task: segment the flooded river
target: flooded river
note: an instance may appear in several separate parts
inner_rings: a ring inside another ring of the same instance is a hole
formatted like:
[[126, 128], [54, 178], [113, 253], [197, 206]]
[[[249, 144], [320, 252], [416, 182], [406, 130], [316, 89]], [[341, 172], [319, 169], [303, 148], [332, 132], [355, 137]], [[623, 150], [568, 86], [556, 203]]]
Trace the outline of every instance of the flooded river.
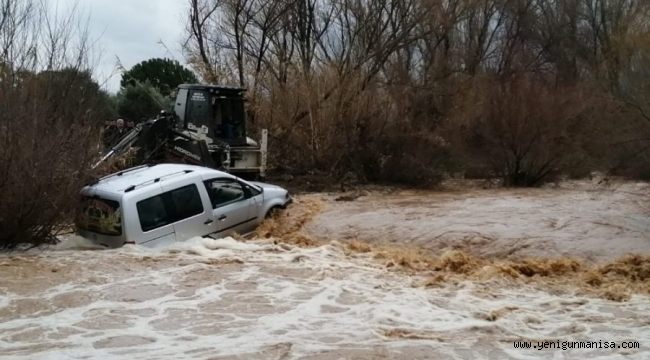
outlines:
[[[519, 281], [502, 277], [451, 276], [434, 284], [426, 283], [435, 271], [407, 271], [370, 251], [351, 251], [349, 246], [334, 239], [300, 247], [275, 236], [244, 241], [232, 239], [195, 239], [163, 249], [150, 250], [132, 246], [111, 250], [82, 250], [84, 241], [69, 235], [63, 246], [51, 249], [0, 255], [0, 357], [10, 359], [168, 359], [189, 358], [212, 359], [530, 359], [650, 359], [650, 295], [635, 290], [623, 301], [615, 301], [571, 287], [547, 287], [534, 280]], [[515, 341], [550, 342], [639, 342], [640, 348], [554, 349], [515, 349]], [[308, 228], [323, 227], [336, 203], [323, 194], [323, 215], [308, 222]], [[633, 242], [648, 254], [649, 243], [636, 243], [639, 223], [627, 224]], [[340, 205], [350, 214], [358, 203]], [[341, 229], [359, 234], [363, 229], [346, 226]], [[579, 226], [580, 215], [571, 217], [574, 226]], [[385, 201], [372, 195], [362, 201]], [[496, 227], [489, 229], [490, 236], [497, 236]], [[616, 218], [608, 218], [610, 224], [620, 224]], [[584, 211], [591, 220], [596, 212]]]

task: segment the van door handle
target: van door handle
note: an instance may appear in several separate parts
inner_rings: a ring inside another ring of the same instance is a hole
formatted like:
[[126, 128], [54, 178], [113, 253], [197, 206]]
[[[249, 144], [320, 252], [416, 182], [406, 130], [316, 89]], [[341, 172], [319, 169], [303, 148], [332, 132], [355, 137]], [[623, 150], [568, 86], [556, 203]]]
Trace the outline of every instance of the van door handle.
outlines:
[[219, 216], [218, 220], [222, 221], [226, 219], [228, 217], [224, 214], [220, 215], [222, 216]]
[[209, 219], [204, 222], [205, 225], [209, 225], [209, 224], [213, 223], [213, 220], [211, 219]]

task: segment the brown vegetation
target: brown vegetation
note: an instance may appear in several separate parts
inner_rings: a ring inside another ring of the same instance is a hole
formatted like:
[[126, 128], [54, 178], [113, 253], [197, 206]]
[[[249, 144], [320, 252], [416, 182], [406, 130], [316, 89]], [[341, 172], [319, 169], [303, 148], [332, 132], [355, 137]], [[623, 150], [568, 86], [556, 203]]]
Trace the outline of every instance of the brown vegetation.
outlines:
[[595, 0], [454, 0], [448, 1], [402, 0], [334, 1], [191, 0], [186, 52], [188, 61], [207, 82], [234, 82], [249, 89], [253, 126], [270, 129], [271, 160], [279, 170], [296, 174], [313, 173], [335, 176], [352, 173], [360, 180], [422, 184], [435, 183], [445, 175], [456, 171], [482, 177], [502, 177], [505, 185], [536, 186], [560, 174], [583, 176], [594, 170], [608, 170], [634, 176], [647, 176], [650, 170], [650, 126], [647, 78], [650, 61], [649, 2], [638, 0], [615, 1]]
[[87, 176], [91, 161], [98, 150], [99, 126], [106, 99], [86, 68], [87, 38], [85, 32], [77, 33], [78, 24], [76, 14], [70, 14], [66, 17], [58, 17], [49, 13], [46, 3], [30, 1], [0, 0], [0, 145], [0, 191], [3, 195], [0, 204], [0, 248], [11, 248], [20, 243], [38, 244], [49, 240], [66, 218], [70, 218], [78, 192]]
[[502, 179], [505, 186], [536, 186], [561, 174], [586, 174], [590, 171], [586, 143], [594, 138], [592, 129], [602, 121], [600, 112], [606, 109], [608, 98], [598, 96], [576, 85], [554, 85], [542, 78], [528, 75], [516, 75], [506, 81], [498, 80], [475, 82], [475, 87], [468, 92], [467, 100], [473, 104], [465, 107], [464, 119], [457, 122], [454, 130], [458, 131], [457, 141], [471, 158], [488, 165], [494, 175]]

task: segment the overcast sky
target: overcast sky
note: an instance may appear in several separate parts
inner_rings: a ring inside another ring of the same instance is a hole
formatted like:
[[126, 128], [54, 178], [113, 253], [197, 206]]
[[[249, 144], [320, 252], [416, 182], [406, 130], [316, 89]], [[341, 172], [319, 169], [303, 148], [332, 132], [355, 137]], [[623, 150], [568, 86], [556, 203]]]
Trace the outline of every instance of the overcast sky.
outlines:
[[108, 91], [115, 92], [119, 89], [120, 73], [115, 70], [119, 59], [124, 68], [128, 69], [139, 62], [154, 57], [165, 57], [174, 59], [184, 63], [181, 51], [181, 45], [185, 26], [186, 0], [49, 0], [59, 4], [59, 10], [77, 2], [81, 12], [90, 16], [90, 30], [92, 38], [97, 39], [98, 61], [95, 77]]

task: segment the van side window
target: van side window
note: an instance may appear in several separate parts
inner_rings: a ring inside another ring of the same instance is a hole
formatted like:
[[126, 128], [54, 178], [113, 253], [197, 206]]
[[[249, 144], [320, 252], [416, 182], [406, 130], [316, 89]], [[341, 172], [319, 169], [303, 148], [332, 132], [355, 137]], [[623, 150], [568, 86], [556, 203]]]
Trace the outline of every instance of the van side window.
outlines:
[[210, 180], [204, 182], [210, 198], [213, 208], [217, 208], [229, 204], [246, 198], [246, 193], [241, 184], [238, 182], [231, 179], [216, 179]]
[[175, 212], [174, 222], [200, 214], [204, 211], [200, 195], [196, 185], [192, 184], [169, 192]]
[[152, 230], [166, 225], [170, 223], [170, 218], [163, 198], [163, 194], [137, 202], [137, 208], [138, 214], [143, 232]]
[[137, 209], [142, 230], [145, 232], [200, 214], [204, 211], [201, 199], [196, 185], [192, 184], [137, 202]]

